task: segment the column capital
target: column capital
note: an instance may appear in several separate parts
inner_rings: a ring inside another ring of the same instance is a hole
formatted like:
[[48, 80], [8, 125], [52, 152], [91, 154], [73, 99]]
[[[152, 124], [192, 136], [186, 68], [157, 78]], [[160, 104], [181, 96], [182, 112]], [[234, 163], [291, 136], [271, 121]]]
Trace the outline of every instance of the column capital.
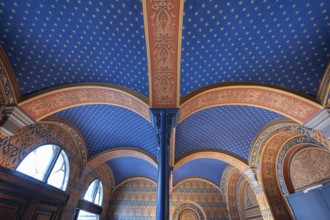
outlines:
[[251, 182], [253, 184], [257, 182], [258, 182], [258, 181], [256, 173], [256, 168], [251, 168], [249, 169], [244, 172], [244, 174]]
[[317, 114], [305, 123], [304, 126], [308, 127], [321, 131], [325, 138], [328, 139], [330, 138], [330, 109], [326, 108], [324, 108]]
[[2, 121], [1, 119], [0, 128], [0, 132], [7, 136], [11, 136], [15, 135], [18, 131], [20, 129], [25, 126], [30, 125], [36, 123], [30, 116], [17, 106], [15, 105], [9, 105], [4, 108], [3, 114], [4, 114]]

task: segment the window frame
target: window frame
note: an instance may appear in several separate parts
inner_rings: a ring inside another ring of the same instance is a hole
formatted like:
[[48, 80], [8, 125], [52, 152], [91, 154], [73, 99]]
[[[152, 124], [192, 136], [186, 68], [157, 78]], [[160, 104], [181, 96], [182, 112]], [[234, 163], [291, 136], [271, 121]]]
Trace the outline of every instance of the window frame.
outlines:
[[[83, 198], [84, 201], [90, 202], [98, 206], [102, 207], [103, 202], [104, 192], [102, 181], [98, 178], [96, 179], [94, 179], [89, 185], [87, 189]], [[86, 196], [88, 191], [92, 184], [94, 185], [92, 193], [92, 201], [85, 199]], [[100, 204], [95, 202], [98, 193], [101, 188], [101, 195], [99, 197], [101, 201]]]
[[[37, 181], [41, 182], [46, 185], [53, 187], [60, 190], [64, 192], [66, 192], [70, 175], [70, 161], [67, 154], [63, 148], [63, 147], [58, 146], [57, 144], [47, 143], [48, 144], [43, 144], [36, 147], [31, 151], [27, 154], [24, 157], [18, 164], [15, 169], [15, 174], [21, 176], [25, 178], [27, 177]], [[38, 149], [43, 147], [47, 145], [50, 145], [55, 146], [55, 151], [49, 164], [46, 172], [45, 173], [44, 178], [41, 180], [34, 177], [18, 170], [17, 169], [28, 156], [33, 153]], [[63, 152], [67, 159], [67, 164], [64, 158], [64, 163], [66, 166], [65, 170], [66, 170], [63, 180], [62, 185], [63, 189], [52, 185], [48, 183], [48, 180], [55, 166], [57, 161], [62, 153]], [[67, 179], [66, 176], [67, 173], [68, 177]], [[66, 178], [67, 182], [65, 184]]]

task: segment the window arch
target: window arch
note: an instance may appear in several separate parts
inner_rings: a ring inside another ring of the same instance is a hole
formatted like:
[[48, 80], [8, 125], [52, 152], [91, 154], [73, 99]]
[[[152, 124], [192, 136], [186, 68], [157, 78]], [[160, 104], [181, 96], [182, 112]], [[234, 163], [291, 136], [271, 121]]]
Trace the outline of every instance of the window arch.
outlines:
[[30, 152], [19, 165], [16, 170], [22, 173], [32, 177], [64, 191], [66, 190], [68, 182], [70, 169], [69, 165], [69, 161], [67, 156], [65, 152], [60, 147], [51, 144], [47, 144], [39, 147]]
[[98, 179], [96, 179], [90, 184], [85, 194], [84, 199], [85, 200], [93, 203], [97, 205], [102, 206], [103, 196], [103, 186], [100, 180]]

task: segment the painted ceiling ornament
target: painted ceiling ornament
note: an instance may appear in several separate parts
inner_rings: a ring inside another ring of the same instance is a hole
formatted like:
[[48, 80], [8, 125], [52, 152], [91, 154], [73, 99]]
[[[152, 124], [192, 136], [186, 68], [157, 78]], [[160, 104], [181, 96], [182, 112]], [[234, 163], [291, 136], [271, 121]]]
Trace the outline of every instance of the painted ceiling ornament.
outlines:
[[219, 84], [218, 88], [213, 88], [206, 91], [202, 91], [196, 95], [183, 102], [180, 111], [180, 121], [182, 121], [190, 115], [202, 109], [216, 106], [229, 105], [242, 105], [253, 106], [271, 110], [286, 116], [299, 123], [303, 123], [307, 121], [323, 108], [317, 103], [291, 93], [277, 89], [265, 87], [260, 85], [223, 85]]
[[311, 149], [306, 149], [300, 152], [292, 159], [291, 168], [291, 177], [295, 190], [298, 190], [311, 185], [329, 180], [330, 176], [330, 154], [328, 151], [310, 148]]
[[173, 85], [174, 81], [172, 80], [174, 67], [174, 57], [175, 53], [173, 49], [174, 31], [174, 25], [173, 20], [175, 16], [173, 15], [172, 10], [175, 8], [172, 2], [168, 0], [155, 0], [152, 6], [153, 12], [152, 18], [154, 30], [155, 47], [156, 49], [154, 52], [154, 57], [156, 68], [156, 80], [155, 84], [157, 93], [157, 99], [160, 105], [168, 105], [170, 101], [174, 94], [174, 87]]
[[149, 79], [150, 106], [154, 108], [177, 108], [179, 105], [179, 93], [181, 50], [182, 27], [183, 13], [183, 5], [184, 1], [176, 0], [143, 0], [143, 10], [147, 47]]

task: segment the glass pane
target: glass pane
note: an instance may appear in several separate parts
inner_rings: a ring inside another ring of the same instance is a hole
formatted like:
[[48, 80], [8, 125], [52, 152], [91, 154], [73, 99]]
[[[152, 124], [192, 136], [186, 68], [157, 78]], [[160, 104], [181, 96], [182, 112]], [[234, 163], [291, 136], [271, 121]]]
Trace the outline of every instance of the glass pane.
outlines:
[[46, 145], [39, 147], [26, 156], [26, 157], [20, 164], [16, 170], [32, 177], [42, 181], [45, 181], [45, 176], [54, 157], [59, 149], [57, 146], [51, 145]]
[[94, 203], [95, 191], [98, 184], [99, 180], [94, 180], [90, 185], [88, 189], [85, 194], [84, 199], [85, 200], [89, 201], [93, 203]]
[[58, 158], [50, 175], [47, 182], [49, 184], [60, 189], [64, 190], [66, 189], [69, 177], [69, 164], [67, 156], [64, 151], [61, 151], [61, 152]]
[[102, 206], [103, 194], [103, 186], [101, 182], [99, 182], [99, 185], [98, 190], [96, 194], [95, 201], [94, 203], [100, 206]]
[[79, 211], [78, 220], [99, 220], [99, 215], [85, 211], [81, 210]]

